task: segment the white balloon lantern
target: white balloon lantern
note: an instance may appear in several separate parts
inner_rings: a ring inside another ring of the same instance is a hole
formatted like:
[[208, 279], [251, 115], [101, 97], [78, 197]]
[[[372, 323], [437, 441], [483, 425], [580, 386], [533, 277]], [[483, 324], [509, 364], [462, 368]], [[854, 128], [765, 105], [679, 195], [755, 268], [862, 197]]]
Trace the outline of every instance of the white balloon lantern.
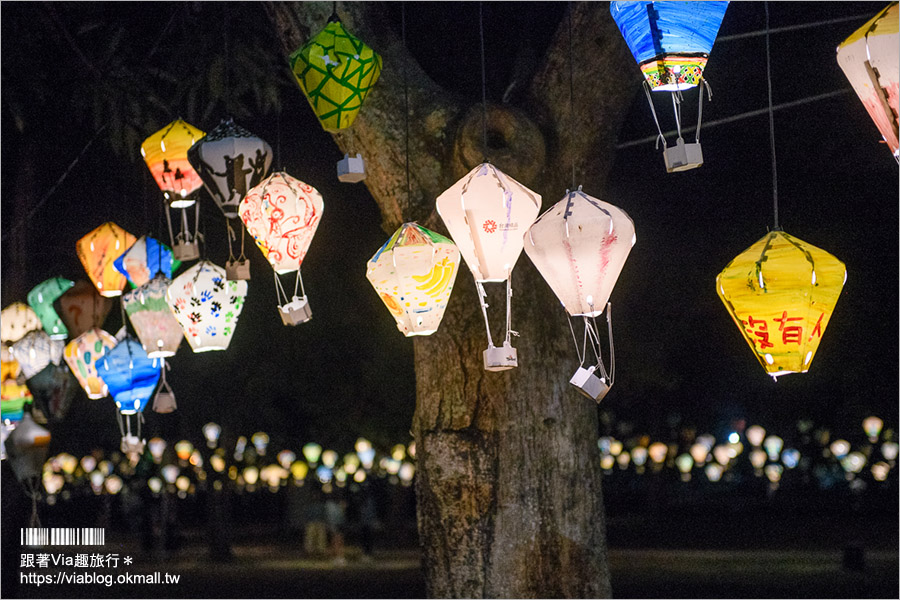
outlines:
[[227, 281], [225, 270], [209, 261], [204, 260], [187, 270], [170, 283], [166, 295], [166, 299], [194, 353], [218, 350], [226, 350], [230, 344], [247, 292], [247, 281]]
[[35, 422], [30, 413], [26, 411], [21, 422], [10, 432], [5, 444], [6, 451], [16, 478], [20, 481], [27, 494], [32, 500], [32, 511], [30, 523], [32, 527], [40, 525], [37, 512], [37, 502], [39, 498], [40, 484], [40, 479], [44, 464], [47, 459], [51, 437], [50, 432]]
[[[634, 225], [630, 217], [621, 209], [584, 193], [580, 188], [576, 191], [567, 192], [566, 196], [537, 219], [531, 226], [525, 236], [525, 251], [562, 304], [569, 316], [582, 317], [584, 322], [584, 334], [581, 346], [575, 341], [580, 365], [570, 382], [586, 396], [598, 402], [606, 395], [614, 381], [615, 365], [609, 297], [636, 239]], [[609, 340], [609, 369], [604, 365], [596, 319], [606, 309]], [[584, 367], [591, 354], [595, 360], [594, 364]]]
[[44, 330], [35, 330], [30, 332], [17, 342], [11, 348], [13, 356], [20, 366], [25, 379], [29, 379], [36, 375], [50, 364], [59, 365], [62, 360], [66, 341], [53, 339]]
[[[511, 335], [517, 335], [511, 328], [511, 272], [523, 248], [523, 233], [539, 214], [542, 197], [488, 163], [481, 163], [436, 199], [437, 210], [474, 277], [487, 331], [488, 347], [483, 356], [485, 369], [489, 371], [504, 371], [518, 366], [516, 349], [511, 346]], [[484, 283], [505, 281], [507, 285], [506, 304], [506, 332], [501, 348], [494, 346], [489, 324]]]
[[[276, 172], [248, 192], [239, 205], [240, 218], [264, 255], [273, 267], [280, 314], [284, 325], [296, 325], [310, 320], [311, 312], [303, 284], [300, 269], [322, 216], [323, 202], [321, 194], [313, 187], [292, 177], [284, 172]], [[293, 271], [297, 273], [295, 281], [293, 296], [289, 299], [278, 276]], [[298, 288], [302, 295], [298, 296]]]
[[13, 343], [19, 340], [30, 331], [41, 329], [41, 322], [33, 309], [26, 304], [21, 302], [14, 302], [0, 311], [0, 342], [7, 344]]

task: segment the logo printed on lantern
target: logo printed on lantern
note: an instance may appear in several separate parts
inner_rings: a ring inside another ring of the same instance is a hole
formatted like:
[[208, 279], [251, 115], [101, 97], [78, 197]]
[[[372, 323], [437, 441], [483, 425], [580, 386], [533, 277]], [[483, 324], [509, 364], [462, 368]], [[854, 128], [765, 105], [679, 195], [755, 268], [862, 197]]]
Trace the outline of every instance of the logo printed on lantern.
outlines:
[[486, 233], [494, 233], [497, 229], [497, 223], [493, 220], [486, 220], [483, 225], [483, 228]]

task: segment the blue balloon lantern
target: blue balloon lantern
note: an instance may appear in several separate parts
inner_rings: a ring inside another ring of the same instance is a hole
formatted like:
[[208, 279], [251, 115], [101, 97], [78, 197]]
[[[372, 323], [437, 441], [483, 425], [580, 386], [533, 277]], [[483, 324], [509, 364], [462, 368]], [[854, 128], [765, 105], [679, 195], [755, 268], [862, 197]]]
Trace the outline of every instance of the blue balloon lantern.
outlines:
[[116, 270], [126, 277], [134, 287], [139, 287], [153, 279], [157, 273], [162, 272], [166, 278], [171, 279], [172, 273], [180, 267], [181, 262], [174, 259], [172, 251], [168, 246], [149, 236], [143, 236], [128, 250], [116, 259], [113, 264]]
[[[97, 363], [97, 370], [105, 383], [117, 406], [117, 414], [122, 435], [122, 451], [129, 454], [142, 452], [144, 443], [141, 438], [140, 429], [141, 420], [140, 415], [154, 392], [161, 375], [162, 361], [157, 358], [149, 358], [142, 346], [137, 340], [127, 337], [106, 353]], [[136, 427], [133, 433], [130, 418], [136, 416]]]
[[[687, 170], [701, 165], [703, 161], [699, 140], [700, 120], [704, 90], [700, 89], [696, 141], [686, 145], [681, 134], [682, 122], [681, 115], [682, 91], [702, 85], [711, 99], [710, 87], [702, 75], [728, 5], [727, 1], [612, 1], [610, 11], [645, 78], [644, 87], [664, 148], [664, 156], [668, 172]], [[675, 147], [667, 148], [650, 92], [671, 92], [675, 113], [678, 138]]]

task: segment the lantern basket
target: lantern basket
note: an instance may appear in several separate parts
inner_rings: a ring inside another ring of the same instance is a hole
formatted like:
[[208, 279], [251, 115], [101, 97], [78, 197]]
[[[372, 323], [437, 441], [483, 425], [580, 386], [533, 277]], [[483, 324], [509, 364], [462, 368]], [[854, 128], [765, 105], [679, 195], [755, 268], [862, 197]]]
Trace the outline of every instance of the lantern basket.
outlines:
[[[288, 301], [288, 297], [277, 273], [274, 274], [276, 286], [276, 295], [278, 299], [278, 308], [282, 321], [285, 326], [295, 326], [309, 321], [312, 317], [311, 309], [305, 291], [300, 270], [298, 269], [295, 281], [294, 291], [292, 297]], [[301, 295], [298, 296], [298, 288]]]
[[355, 157], [351, 157], [347, 153], [337, 164], [337, 176], [339, 181], [346, 183], [356, 183], [362, 181], [366, 178], [365, 165], [364, 161], [360, 153], [357, 153]]
[[170, 210], [165, 210], [174, 259], [183, 262], [195, 260], [200, 258], [200, 253], [199, 242], [204, 238], [199, 232], [199, 217], [200, 203], [194, 203], [194, 227], [192, 232], [188, 222], [187, 213], [186, 209], [181, 208], [181, 231], [176, 235], [174, 234]]
[[226, 222], [229, 250], [229, 258], [225, 264], [226, 280], [232, 281], [241, 280], [250, 280], [251, 276], [249, 259], [245, 255], [245, 243], [246, 228], [241, 227], [241, 252], [239, 256], [235, 257], [230, 243], [236, 239], [236, 235], [232, 227], [230, 217]]

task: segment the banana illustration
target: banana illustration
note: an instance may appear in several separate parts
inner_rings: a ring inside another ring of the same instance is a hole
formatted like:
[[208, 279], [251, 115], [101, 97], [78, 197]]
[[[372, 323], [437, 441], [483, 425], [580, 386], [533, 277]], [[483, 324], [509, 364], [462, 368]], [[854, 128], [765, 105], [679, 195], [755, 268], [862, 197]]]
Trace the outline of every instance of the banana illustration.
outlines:
[[444, 292], [448, 286], [455, 267], [455, 263], [450, 263], [448, 258], [444, 258], [441, 262], [437, 263], [429, 274], [421, 276], [411, 276], [415, 280], [423, 285], [416, 286], [416, 289], [423, 291], [429, 296], [435, 297]]

